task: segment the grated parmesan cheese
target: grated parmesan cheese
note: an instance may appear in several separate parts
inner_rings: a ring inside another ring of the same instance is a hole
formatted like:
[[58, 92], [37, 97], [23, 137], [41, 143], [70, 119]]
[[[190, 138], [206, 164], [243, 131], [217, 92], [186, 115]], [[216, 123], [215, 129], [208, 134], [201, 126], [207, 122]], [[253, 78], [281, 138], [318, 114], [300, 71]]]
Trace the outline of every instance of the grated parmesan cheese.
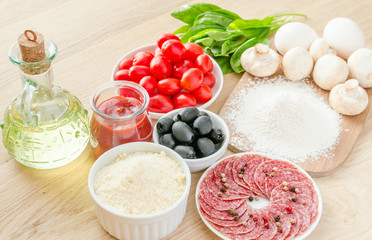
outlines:
[[341, 121], [341, 116], [330, 107], [323, 98], [316, 92], [314, 88], [304, 82], [293, 82], [289, 81], [283, 76], [279, 76], [272, 79], [268, 79], [260, 80], [256, 79], [250, 83], [254, 87], [243, 89], [233, 100], [234, 107], [227, 111], [223, 116], [229, 124], [235, 128], [236, 135], [229, 139], [234, 145], [246, 150], [247, 139], [250, 144], [251, 151], [267, 153], [289, 159], [295, 162], [303, 162], [309, 159], [316, 159], [320, 156], [330, 156], [330, 152], [338, 142], [341, 129], [340, 125]]
[[96, 175], [94, 179], [94, 185], [95, 193], [102, 203], [115, 209], [124, 214], [145, 215], [156, 213], [166, 209], [173, 205], [184, 193], [186, 186], [186, 176], [180, 165], [169, 157], [162, 151], [161, 153], [143, 152], [139, 152], [128, 154], [121, 154], [110, 164], [102, 168]]

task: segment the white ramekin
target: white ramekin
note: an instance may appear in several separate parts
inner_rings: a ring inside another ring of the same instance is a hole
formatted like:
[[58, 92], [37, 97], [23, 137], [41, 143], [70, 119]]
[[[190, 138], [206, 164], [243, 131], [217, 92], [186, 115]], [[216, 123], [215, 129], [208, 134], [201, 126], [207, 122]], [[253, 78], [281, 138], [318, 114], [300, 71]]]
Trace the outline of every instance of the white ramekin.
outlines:
[[[214, 128], [219, 128], [225, 133], [225, 138], [220, 147], [221, 148], [211, 155], [206, 157], [194, 159], [184, 159], [189, 167], [191, 172], [198, 172], [207, 168], [213, 164], [219, 159], [223, 156], [227, 149], [230, 136], [229, 130], [226, 124], [223, 119], [216, 114], [210, 111], [203, 109], [199, 110], [205, 112], [211, 117], [212, 123]], [[157, 125], [155, 125], [153, 133], [153, 140], [155, 143], [159, 143], [159, 135], [157, 131]], [[168, 117], [172, 119], [181, 109], [176, 109], [166, 114], [161, 118]]]
[[[131, 240], [153, 240], [163, 238], [175, 230], [182, 221], [186, 211], [187, 203], [191, 182], [191, 175], [188, 166], [181, 156], [171, 149], [154, 143], [144, 142], [132, 142], [134, 143], [123, 144], [109, 150], [99, 157], [91, 168], [88, 179], [88, 185], [91, 196], [92, 197], [98, 220], [104, 229], [110, 234], [118, 239]], [[143, 152], [154, 152], [159, 153], [163, 151], [171, 158], [180, 163], [180, 165], [186, 175], [186, 186], [185, 191], [179, 200], [169, 208], [160, 212], [150, 215], [138, 216], [120, 213], [116, 210], [103, 204], [96, 195], [94, 189], [94, 177], [99, 170], [113, 161], [120, 153]]]

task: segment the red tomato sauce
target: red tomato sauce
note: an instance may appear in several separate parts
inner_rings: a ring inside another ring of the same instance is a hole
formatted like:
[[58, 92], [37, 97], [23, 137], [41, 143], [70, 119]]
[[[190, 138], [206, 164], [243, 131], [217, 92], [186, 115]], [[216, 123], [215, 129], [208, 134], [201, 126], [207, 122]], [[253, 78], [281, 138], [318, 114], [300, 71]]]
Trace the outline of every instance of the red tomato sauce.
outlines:
[[[116, 146], [126, 143], [140, 141], [151, 141], [152, 137], [152, 126], [150, 118], [149, 118], [146, 109], [144, 112], [135, 117], [120, 120], [107, 118], [94, 113], [91, 124], [91, 135], [98, 141], [98, 145], [93, 144], [93, 152], [96, 158], [97, 158], [108, 150]], [[107, 115], [114, 117], [121, 117], [130, 115], [141, 109], [142, 102], [135, 98], [129, 97], [117, 96], [106, 100], [98, 106], [98, 110]]]

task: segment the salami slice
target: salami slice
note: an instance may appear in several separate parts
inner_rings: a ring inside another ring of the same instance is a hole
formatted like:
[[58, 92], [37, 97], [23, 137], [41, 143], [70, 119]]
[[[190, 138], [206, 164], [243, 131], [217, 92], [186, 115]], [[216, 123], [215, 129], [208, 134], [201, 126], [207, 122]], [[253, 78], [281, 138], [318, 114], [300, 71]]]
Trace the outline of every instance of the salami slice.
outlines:
[[214, 174], [216, 178], [221, 178], [221, 175], [222, 173], [225, 174], [225, 169], [227, 164], [231, 161], [236, 159], [236, 157], [232, 156], [234, 157], [230, 157], [223, 160], [216, 165], [213, 169]]
[[[199, 194], [198, 198], [199, 206], [212, 218], [216, 218], [226, 220], [234, 220], [234, 215], [232, 215], [226, 210], [220, 211], [222, 210], [217, 210], [204, 201], [204, 200]], [[247, 211], [248, 205], [246, 201], [243, 201], [241, 205], [235, 209], [235, 213], [236, 211], [239, 217], [240, 216], [244, 214]]]
[[245, 171], [243, 177], [244, 183], [245, 181], [247, 185], [251, 187], [252, 191], [257, 195], [261, 196], [265, 196], [263, 192], [261, 190], [256, 184], [254, 177], [254, 174], [256, 169], [260, 164], [266, 160], [266, 158], [258, 155], [243, 155], [243, 157], [246, 156], [247, 160], [247, 167], [245, 167]]
[[297, 235], [299, 235], [306, 231], [309, 227], [311, 223], [311, 214], [309, 213], [309, 209], [305, 207], [306, 206], [300, 204], [294, 205], [293, 202], [291, 202], [287, 200], [281, 200], [271, 203], [274, 204], [284, 204], [286, 208], [288, 205], [292, 207], [292, 211], [291, 212], [285, 211], [288, 213], [294, 212], [293, 211], [293, 210], [297, 211], [299, 214], [299, 218], [301, 221], [301, 226]]
[[270, 215], [268, 210], [261, 209], [262, 215], [262, 217], [266, 217], [268, 219], [263, 221], [263, 231], [261, 235], [256, 239], [259, 240], [270, 240], [274, 238], [278, 231], [278, 229], [275, 222], [273, 218], [269, 217], [269, 215]]
[[275, 174], [278, 170], [287, 169], [296, 169], [293, 165], [287, 162], [278, 160], [268, 160], [266, 161], [261, 163], [256, 169], [254, 174], [254, 178], [256, 183], [261, 190], [266, 196], [270, 196], [270, 193], [266, 191], [265, 180], [265, 179], [275, 175]]
[[242, 175], [246, 174], [245, 170], [248, 165], [249, 160], [250, 162], [250, 156], [252, 155], [243, 155], [243, 156], [237, 159], [233, 162], [232, 173], [233, 171], [233, 178], [236, 183], [240, 186], [245, 189], [252, 190], [252, 187], [247, 184], [243, 179], [239, 177], [239, 173], [243, 171], [241, 170], [244, 169], [244, 171]]
[[271, 198], [271, 193], [274, 188], [278, 186], [283, 184], [283, 182], [292, 182], [297, 181], [310, 183], [311, 185], [311, 181], [307, 178], [307, 176], [302, 173], [298, 170], [296, 169], [288, 168], [286, 169], [278, 170], [275, 174], [270, 176], [271, 177], [266, 177], [265, 182], [265, 192], [269, 194], [265, 195], [268, 197], [266, 198]]
[[289, 198], [290, 197], [294, 197], [298, 194], [304, 194], [309, 196], [312, 197], [312, 198], [314, 202], [318, 202], [318, 197], [316, 192], [312, 184], [304, 182], [289, 182], [285, 184], [287, 185], [280, 185], [274, 188], [271, 194], [271, 198], [275, 198], [275, 196], [282, 193], [287, 192]]
[[[272, 210], [275, 210], [282, 213], [290, 223], [290, 229], [288, 234], [285, 238], [289, 240], [292, 239], [296, 236], [297, 236], [299, 232], [302, 225], [302, 222], [300, 214], [294, 209], [293, 208], [291, 212], [289, 212], [285, 210], [286, 206], [285, 204], [273, 204], [270, 206]], [[282, 222], [281, 220], [281, 224], [283, 224]]]
[[244, 234], [237, 234], [229, 233], [222, 231], [221, 230], [222, 234], [223, 234], [231, 239], [236, 240], [248, 240], [257, 239], [263, 232], [263, 226], [264, 224], [262, 219], [261, 214], [258, 210], [257, 212], [253, 214], [251, 218], [254, 219], [255, 216], [256, 218], [255, 225], [252, 231], [249, 232]]
[[302, 206], [307, 209], [308, 214], [310, 214], [310, 222], [312, 223], [315, 219], [317, 215], [318, 211], [318, 201], [314, 202], [312, 197], [305, 194], [298, 194], [292, 195], [291, 192], [286, 192], [277, 195], [271, 200], [274, 202], [278, 201], [291, 205], [293, 209], [294, 208], [298, 210], [297, 208], [298, 206]]
[[[245, 227], [243, 224], [243, 222], [247, 222], [249, 220], [249, 216], [247, 212], [243, 213], [243, 215], [239, 216], [238, 220], [226, 220], [217, 218], [213, 218], [207, 213], [202, 209], [200, 209], [200, 211], [207, 220], [215, 225], [221, 226], [221, 228], [226, 228], [226, 230], [229, 229], [234, 233], [234, 232], [239, 233], [245, 233], [250, 231], [253, 229], [254, 225], [250, 226], [251, 228], [252, 229], [248, 229], [246, 225]], [[230, 228], [230, 227], [235, 227], [231, 229]]]
[[216, 197], [222, 200], [228, 200], [243, 199], [247, 197], [233, 190], [225, 188], [225, 192], [222, 192], [223, 185], [222, 182], [219, 184], [217, 184], [217, 179], [214, 174], [213, 171], [209, 171], [206, 176], [203, 180], [204, 181], [209, 191]]
[[242, 203], [243, 205], [243, 201], [247, 201], [243, 198], [244, 199], [226, 200], [222, 200], [219, 198], [215, 196], [209, 191], [208, 190], [204, 182], [202, 182], [199, 193], [200, 197], [208, 204], [217, 210], [227, 210], [230, 208], [234, 208], [234, 209], [238, 208]]
[[270, 208], [269, 212], [268, 213], [271, 219], [273, 219], [276, 225], [277, 229], [278, 230], [276, 234], [272, 239], [273, 240], [277, 240], [288, 239], [287, 236], [289, 235], [291, 227], [291, 223], [289, 219], [280, 211], [274, 208]]
[[233, 168], [233, 166], [236, 160], [240, 158], [236, 158], [227, 163], [227, 164], [225, 168], [225, 180], [229, 187], [228, 188], [232, 190], [240, 193], [246, 196], [247, 197], [254, 195], [251, 190], [238, 184], [234, 179], [234, 176], [238, 177], [238, 175], [239, 173], [234, 171]]

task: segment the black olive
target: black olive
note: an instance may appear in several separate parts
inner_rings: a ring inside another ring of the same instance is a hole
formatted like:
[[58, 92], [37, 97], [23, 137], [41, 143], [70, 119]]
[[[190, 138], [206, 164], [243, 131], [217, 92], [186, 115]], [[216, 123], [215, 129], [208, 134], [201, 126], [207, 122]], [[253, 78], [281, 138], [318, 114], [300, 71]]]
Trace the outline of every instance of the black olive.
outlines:
[[199, 115], [200, 116], [206, 116], [210, 118], [209, 114], [205, 112], [201, 111]]
[[222, 130], [221, 129], [217, 129], [213, 128], [209, 134], [210, 139], [215, 143], [219, 143], [223, 141], [225, 137], [225, 136]]
[[171, 128], [173, 124], [173, 120], [171, 118], [165, 117], [160, 119], [159, 118], [159, 122], [158, 120], [156, 127], [157, 125], [157, 130], [159, 134], [162, 134], [167, 133], [171, 131]]
[[206, 138], [199, 138], [197, 142], [197, 146], [199, 150], [203, 156], [208, 156], [212, 154], [215, 150], [215, 146], [213, 142], [210, 139]]
[[215, 143], [215, 151], [218, 151], [222, 145], [222, 143]]
[[172, 126], [172, 133], [173, 135], [178, 141], [186, 143], [189, 143], [193, 141], [195, 136], [193, 131], [190, 126], [183, 122], [178, 121], [180, 122], [175, 122]]
[[199, 135], [205, 135], [209, 133], [212, 129], [212, 122], [210, 118], [206, 116], [199, 116], [198, 119], [197, 117], [193, 123], [193, 127]]
[[194, 159], [196, 158], [196, 154], [194, 148], [190, 146], [180, 145], [179, 145], [174, 148], [174, 150], [182, 157], [188, 159]]
[[178, 114], [175, 114], [172, 119], [173, 119], [173, 122], [181, 121], [178, 119]]
[[199, 115], [200, 112], [199, 111], [196, 107], [188, 107], [181, 109], [177, 115], [178, 120], [188, 123], [192, 123]]
[[163, 135], [159, 138], [159, 142], [160, 144], [172, 149], [174, 149], [172, 148], [176, 145], [176, 141], [175, 139], [171, 133], [168, 133]]

